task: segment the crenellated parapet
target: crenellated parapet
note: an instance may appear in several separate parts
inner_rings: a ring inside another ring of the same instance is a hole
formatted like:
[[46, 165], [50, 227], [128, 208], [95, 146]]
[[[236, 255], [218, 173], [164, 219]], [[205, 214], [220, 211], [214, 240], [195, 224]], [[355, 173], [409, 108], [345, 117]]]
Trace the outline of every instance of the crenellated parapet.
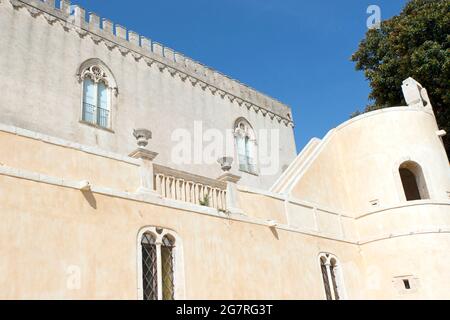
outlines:
[[60, 0], [60, 6], [56, 6], [55, 0], [9, 0], [12, 6], [16, 9], [26, 8], [33, 18], [41, 15], [52, 25], [58, 23], [67, 31], [74, 30], [80, 38], [89, 37], [98, 45], [104, 45], [110, 50], [118, 50], [123, 56], [130, 55], [137, 61], [143, 61], [149, 66], [156, 65], [160, 72], [167, 72], [173, 77], [177, 77], [182, 81], [187, 81], [191, 84], [231, 102], [236, 102], [239, 106], [244, 107], [287, 126], [293, 126], [291, 111], [288, 106], [278, 101], [218, 72], [163, 45], [126, 28], [106, 19], [102, 19], [94, 13], [89, 13], [86, 20], [86, 10], [79, 6], [71, 4], [70, 0]]

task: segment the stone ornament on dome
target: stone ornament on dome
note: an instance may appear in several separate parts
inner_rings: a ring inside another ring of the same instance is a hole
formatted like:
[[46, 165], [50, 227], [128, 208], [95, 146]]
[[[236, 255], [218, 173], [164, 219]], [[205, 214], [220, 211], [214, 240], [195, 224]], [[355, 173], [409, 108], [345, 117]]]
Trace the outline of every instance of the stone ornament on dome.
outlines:
[[411, 77], [410, 77], [403, 81], [402, 85], [402, 89], [405, 100], [408, 106], [417, 107], [431, 107], [431, 103], [427, 91], [421, 84]]

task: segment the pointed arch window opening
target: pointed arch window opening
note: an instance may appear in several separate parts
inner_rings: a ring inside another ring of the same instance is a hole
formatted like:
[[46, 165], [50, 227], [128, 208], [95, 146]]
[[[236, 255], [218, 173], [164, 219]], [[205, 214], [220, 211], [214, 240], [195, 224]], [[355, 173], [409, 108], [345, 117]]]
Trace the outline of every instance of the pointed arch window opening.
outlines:
[[235, 136], [238, 156], [239, 164], [239, 170], [247, 173], [257, 174], [257, 146], [255, 133], [249, 124], [245, 119], [241, 119], [236, 122], [234, 133], [235, 131]]
[[429, 194], [423, 171], [421, 167], [418, 163], [411, 161], [406, 161], [400, 165], [399, 170], [400, 177], [403, 189], [404, 194], [407, 201], [412, 201], [416, 200], [429, 199]]
[[146, 231], [142, 236], [141, 241], [142, 259], [141, 263], [142, 271], [142, 298], [145, 300], [175, 300], [175, 279], [174, 275], [175, 271], [175, 238], [168, 234], [163, 234], [162, 237], [150, 231]]
[[321, 254], [319, 259], [320, 263], [322, 278], [324, 286], [325, 294], [327, 300], [341, 300], [343, 297], [343, 288], [342, 277], [338, 261], [333, 255], [329, 254]]

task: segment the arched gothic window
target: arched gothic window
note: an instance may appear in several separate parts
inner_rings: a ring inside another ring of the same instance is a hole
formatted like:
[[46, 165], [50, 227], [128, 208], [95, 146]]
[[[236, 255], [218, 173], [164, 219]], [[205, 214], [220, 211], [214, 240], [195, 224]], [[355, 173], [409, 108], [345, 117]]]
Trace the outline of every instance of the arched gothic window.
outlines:
[[239, 169], [242, 171], [254, 174], [257, 174], [257, 147], [256, 136], [253, 130], [248, 121], [243, 118], [239, 118], [235, 124], [234, 133], [236, 144], [239, 163]]
[[401, 164], [399, 168], [400, 177], [402, 182], [403, 190], [407, 201], [417, 200], [424, 199], [428, 199], [429, 196], [425, 180], [422, 169], [418, 163], [411, 161], [406, 161]]
[[140, 236], [140, 272], [141, 278], [140, 295], [143, 300], [174, 300], [176, 295], [176, 269], [176, 239], [172, 232], [161, 228], [150, 227]]
[[79, 78], [82, 83], [82, 121], [104, 128], [111, 128], [111, 117], [112, 101], [115, 94], [117, 94], [117, 87], [114, 79], [111, 73], [106, 66], [97, 59], [92, 59], [84, 62], [79, 71]]
[[320, 264], [323, 282], [324, 284], [325, 295], [327, 300], [339, 300], [343, 298], [343, 289], [344, 291], [342, 276], [340, 268], [338, 261], [336, 257], [328, 253], [322, 253], [319, 257]]

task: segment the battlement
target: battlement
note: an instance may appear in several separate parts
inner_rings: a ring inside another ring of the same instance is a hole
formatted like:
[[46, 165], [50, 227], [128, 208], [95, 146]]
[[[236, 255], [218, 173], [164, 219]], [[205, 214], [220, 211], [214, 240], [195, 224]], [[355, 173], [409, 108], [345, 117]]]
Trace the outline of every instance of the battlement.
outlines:
[[73, 30], [77, 32], [80, 37], [90, 36], [97, 44], [103, 43], [111, 50], [117, 49], [124, 55], [132, 54], [136, 61], [143, 59], [149, 66], [156, 64], [162, 73], [165, 69], [173, 76], [178, 76], [184, 81], [188, 79], [193, 86], [199, 85], [203, 90], [208, 89], [213, 95], [217, 94], [223, 98], [227, 97], [232, 102], [236, 101], [240, 105], [269, 117], [290, 126], [293, 126], [291, 111], [288, 106], [252, 88], [222, 74], [159, 43], [117, 24], [107, 19], [101, 18], [95, 13], [88, 13], [87, 18], [85, 9], [77, 5], [72, 5], [70, 0], [60, 0], [58, 4], [53, 0], [8, 0], [15, 9], [26, 8], [33, 17], [43, 15], [50, 24], [59, 23], [68, 31]]

